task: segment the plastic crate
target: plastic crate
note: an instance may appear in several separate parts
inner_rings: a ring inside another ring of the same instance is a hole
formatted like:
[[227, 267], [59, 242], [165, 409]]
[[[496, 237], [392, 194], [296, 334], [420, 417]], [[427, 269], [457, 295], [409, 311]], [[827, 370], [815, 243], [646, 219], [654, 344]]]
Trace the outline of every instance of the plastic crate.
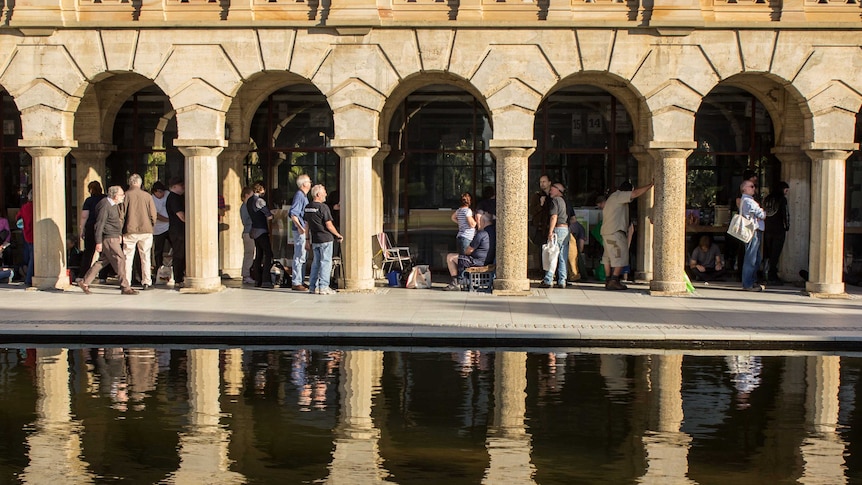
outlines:
[[473, 292], [491, 292], [493, 288], [493, 282], [496, 272], [490, 271], [488, 272], [468, 272], [464, 274], [467, 276], [467, 283], [468, 291]]

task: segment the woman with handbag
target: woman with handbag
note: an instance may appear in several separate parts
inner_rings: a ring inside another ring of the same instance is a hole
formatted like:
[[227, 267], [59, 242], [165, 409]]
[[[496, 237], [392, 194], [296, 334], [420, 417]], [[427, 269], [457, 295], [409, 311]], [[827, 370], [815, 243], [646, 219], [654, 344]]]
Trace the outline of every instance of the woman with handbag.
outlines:
[[744, 180], [740, 187], [742, 194], [739, 215], [752, 220], [756, 223], [756, 229], [751, 238], [745, 245], [744, 259], [742, 271], [742, 284], [744, 290], [759, 292], [764, 290], [763, 286], [757, 284], [757, 274], [761, 261], [761, 257], [760, 248], [766, 215], [764, 211], [753, 197], [756, 189], [754, 183], [749, 180]]

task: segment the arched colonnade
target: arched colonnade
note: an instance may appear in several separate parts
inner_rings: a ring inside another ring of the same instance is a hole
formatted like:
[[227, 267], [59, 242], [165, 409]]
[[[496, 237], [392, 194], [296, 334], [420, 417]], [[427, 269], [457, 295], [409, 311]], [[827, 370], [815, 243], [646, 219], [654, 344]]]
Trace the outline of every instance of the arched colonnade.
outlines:
[[[808, 267], [811, 277], [806, 288], [813, 294], [843, 294], [844, 162], [855, 149], [856, 117], [862, 103], [862, 52], [858, 38], [819, 37], [817, 32], [734, 30], [672, 31], [647, 34], [622, 29], [494, 30], [432, 30], [391, 28], [356, 31], [272, 29], [239, 29], [229, 32], [173, 30], [72, 30], [2, 39], [0, 85], [11, 94], [22, 116], [22, 139], [18, 142], [33, 158], [36, 272], [34, 284], [42, 288], [66, 288], [65, 249], [65, 155], [71, 151], [77, 160], [79, 189], [103, 172], [117, 112], [128, 96], [152, 84], [168, 95], [175, 114], [178, 137], [172, 142], [185, 157], [188, 259], [186, 292], [205, 292], [220, 289], [216, 196], [238, 201], [253, 114], [264, 98], [285, 85], [308, 84], [324, 95], [331, 110], [334, 136], [328, 142], [341, 159], [342, 232], [348, 236], [343, 251], [346, 289], [372, 289], [372, 237], [382, 226], [382, 164], [390, 149], [389, 124], [398, 102], [421, 86], [447, 83], [473, 94], [489, 112], [494, 133], [488, 147], [496, 160], [498, 212], [498, 267], [494, 290], [500, 294], [524, 294], [530, 290], [527, 275], [527, 159], [535, 148], [534, 115], [544, 99], [566, 86], [585, 84], [605, 89], [625, 107], [635, 127], [631, 152], [638, 160], [638, 178], [657, 182], [640, 217], [651, 224], [638, 245], [653, 294], [683, 293], [684, 226], [686, 158], [694, 147], [694, 121], [703, 98], [717, 86], [733, 86], [750, 92], [767, 108], [774, 124], [775, 154], [782, 162], [782, 176], [792, 187], [791, 211], [801, 220], [791, 230], [787, 255], [796, 267]], [[222, 239], [222, 268], [237, 272], [241, 259], [238, 210], [228, 210], [225, 221], [231, 229]]]

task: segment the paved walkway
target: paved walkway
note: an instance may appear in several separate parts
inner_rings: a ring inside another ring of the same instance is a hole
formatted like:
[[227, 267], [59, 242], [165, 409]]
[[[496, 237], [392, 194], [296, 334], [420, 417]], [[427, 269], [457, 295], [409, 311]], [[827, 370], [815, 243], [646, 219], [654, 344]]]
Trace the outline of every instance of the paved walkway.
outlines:
[[777, 287], [758, 294], [744, 292], [729, 283], [698, 287], [696, 294], [688, 297], [650, 297], [645, 285], [631, 285], [627, 292], [607, 292], [600, 284], [586, 283], [563, 289], [534, 289], [531, 297], [500, 297], [482, 293], [444, 292], [439, 284], [429, 291], [379, 287], [374, 294], [309, 295], [284, 289], [266, 290], [235, 286], [217, 294], [191, 295], [161, 287], [133, 296], [121, 296], [116, 286], [93, 286], [93, 295], [84, 295], [77, 287], [65, 292], [25, 291], [17, 285], [0, 285], [0, 340], [10, 343], [125, 341], [204, 343], [270, 343], [285, 342], [399, 345], [475, 344], [508, 346], [564, 345], [569, 346], [610, 346], [772, 348], [777, 347], [862, 348], [862, 288], [848, 287], [850, 299], [816, 299], [801, 295], [795, 286]]

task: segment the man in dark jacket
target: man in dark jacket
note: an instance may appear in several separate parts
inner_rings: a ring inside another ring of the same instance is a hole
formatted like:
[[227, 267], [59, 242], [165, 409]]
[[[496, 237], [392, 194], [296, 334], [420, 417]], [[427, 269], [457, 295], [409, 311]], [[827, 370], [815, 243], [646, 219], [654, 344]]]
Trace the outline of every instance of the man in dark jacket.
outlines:
[[763, 208], [766, 214], [763, 237], [763, 253], [764, 263], [767, 268], [767, 283], [780, 284], [778, 272], [778, 262], [784, 246], [787, 231], [789, 230], [790, 216], [788, 208], [788, 202], [786, 196], [789, 190], [789, 186], [785, 181], [780, 181], [763, 201]]
[[89, 268], [83, 279], [77, 278], [76, 282], [85, 294], [91, 294], [89, 285], [103, 267], [109, 264], [113, 267], [119, 278], [122, 295], [135, 295], [139, 292], [131, 288], [126, 273], [125, 255], [121, 246], [123, 229], [125, 220], [124, 191], [120, 186], [111, 186], [108, 190], [108, 196], [100, 201], [96, 207], [96, 222], [95, 226], [96, 246], [96, 251], [100, 253], [99, 259]]

